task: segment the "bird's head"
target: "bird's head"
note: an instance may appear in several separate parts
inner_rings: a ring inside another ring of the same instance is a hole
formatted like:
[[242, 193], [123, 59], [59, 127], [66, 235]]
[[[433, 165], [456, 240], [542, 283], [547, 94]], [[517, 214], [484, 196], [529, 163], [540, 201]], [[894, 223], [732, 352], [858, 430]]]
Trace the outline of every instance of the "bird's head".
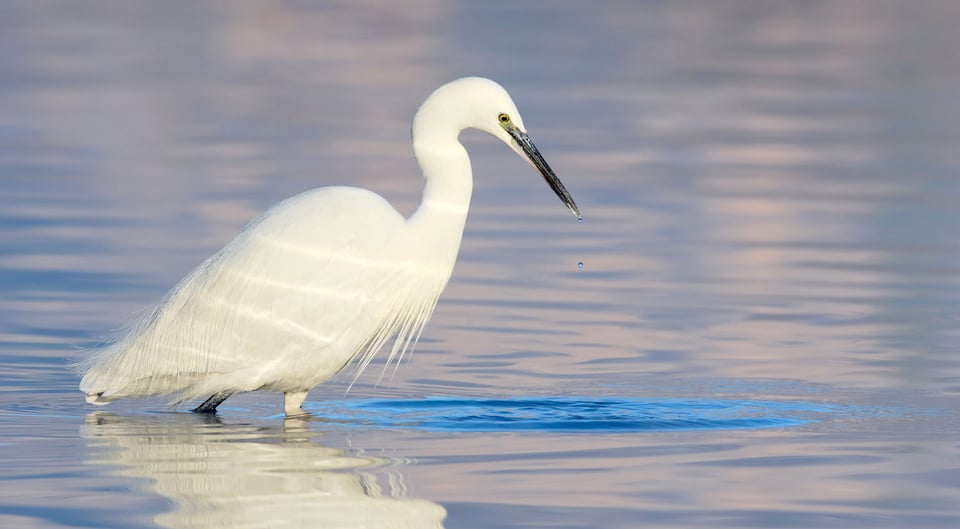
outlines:
[[[572, 197], [540, 153], [526, 132], [521, 115], [509, 94], [497, 83], [489, 79], [477, 77], [466, 77], [447, 83], [436, 90], [422, 105], [415, 118], [413, 128], [415, 140], [429, 138], [435, 134], [440, 135], [452, 131], [456, 134], [467, 128], [474, 128], [491, 134], [510, 146], [514, 151], [539, 171], [547, 183], [573, 214], [580, 218], [579, 210]], [[447, 127], [437, 126], [444, 123]]]

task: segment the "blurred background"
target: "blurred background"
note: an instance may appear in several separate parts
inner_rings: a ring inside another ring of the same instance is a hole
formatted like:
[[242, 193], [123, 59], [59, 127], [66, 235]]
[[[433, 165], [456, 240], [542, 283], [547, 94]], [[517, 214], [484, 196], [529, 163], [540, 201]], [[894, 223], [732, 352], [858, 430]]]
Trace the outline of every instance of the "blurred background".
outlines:
[[[9, 527], [99, 526], [218, 526], [210, 504], [197, 500], [190, 523], [173, 515], [210, 482], [172, 483], [160, 477], [184, 473], [176, 454], [253, 435], [265, 449], [212, 453], [219, 467], [296, 478], [294, 461], [327, 458], [354, 477], [343, 487], [369, 498], [404, 498], [417, 507], [408, 526], [435, 527], [447, 510], [446, 527], [633, 527], [956, 527], [960, 394], [960, 104], [960, 3], [934, 0], [485, 2], [265, 1], [6, 1], [0, 4], [0, 425], [0, 522]], [[412, 359], [383, 385], [376, 364], [345, 397], [348, 376], [311, 392], [313, 412], [353, 398], [615, 397], [639, 405], [661, 398], [810, 403], [830, 412], [803, 427], [734, 431], [714, 425], [696, 432], [445, 432], [359, 427], [332, 435], [325, 424], [300, 425], [295, 442], [319, 443], [289, 460], [278, 395], [241, 395], [226, 413], [242, 422], [214, 425], [166, 417], [163, 399], [115, 404], [105, 420], [83, 403], [68, 363], [174, 284], [271, 204], [316, 186], [351, 185], [375, 190], [408, 215], [418, 204], [423, 182], [409, 145], [409, 124], [419, 104], [435, 87], [465, 74], [491, 77], [510, 91], [536, 144], [575, 197], [585, 219], [578, 225], [533, 170], [497, 141], [471, 130], [461, 136], [473, 160], [475, 190], [458, 266]], [[338, 460], [361, 450], [385, 459]], [[322, 488], [316, 481], [282, 481], [287, 487]], [[256, 486], [232, 497], [260, 497]], [[274, 511], [259, 522], [287, 520]]]

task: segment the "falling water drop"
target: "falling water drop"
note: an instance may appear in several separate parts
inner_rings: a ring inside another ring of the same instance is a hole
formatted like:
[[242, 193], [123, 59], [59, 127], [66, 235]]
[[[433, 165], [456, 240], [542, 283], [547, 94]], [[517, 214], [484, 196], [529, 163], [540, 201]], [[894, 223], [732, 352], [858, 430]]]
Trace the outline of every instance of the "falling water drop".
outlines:
[[583, 269], [583, 265], [584, 266], [582, 261], [580, 262], [578, 262], [578, 269]]

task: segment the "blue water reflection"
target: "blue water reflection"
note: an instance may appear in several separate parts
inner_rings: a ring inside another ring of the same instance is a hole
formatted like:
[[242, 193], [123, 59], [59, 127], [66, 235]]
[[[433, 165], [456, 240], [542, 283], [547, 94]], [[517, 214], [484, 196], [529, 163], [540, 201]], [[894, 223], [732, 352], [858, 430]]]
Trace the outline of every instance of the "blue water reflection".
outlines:
[[347, 400], [315, 410], [327, 420], [342, 421], [347, 424], [361, 423], [382, 427], [437, 431], [462, 431], [631, 432], [687, 430], [712, 430], [778, 428], [801, 425], [841, 411], [834, 405], [809, 402], [709, 399], [635, 399], [611, 397], [527, 397], [504, 399], [480, 399], [445, 397], [429, 397], [421, 399], [381, 399]]

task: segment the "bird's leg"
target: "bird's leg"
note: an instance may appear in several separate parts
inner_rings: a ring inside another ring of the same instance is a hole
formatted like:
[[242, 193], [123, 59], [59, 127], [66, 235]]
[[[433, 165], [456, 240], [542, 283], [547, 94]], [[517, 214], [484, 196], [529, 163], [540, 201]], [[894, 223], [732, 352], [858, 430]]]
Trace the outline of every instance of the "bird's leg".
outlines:
[[210, 397], [201, 404], [192, 410], [194, 413], [215, 413], [218, 406], [233, 394], [230, 392], [219, 392]]
[[302, 391], [293, 391], [284, 393], [284, 409], [287, 416], [303, 415], [305, 413], [302, 408], [302, 404], [307, 396], [308, 390]]

